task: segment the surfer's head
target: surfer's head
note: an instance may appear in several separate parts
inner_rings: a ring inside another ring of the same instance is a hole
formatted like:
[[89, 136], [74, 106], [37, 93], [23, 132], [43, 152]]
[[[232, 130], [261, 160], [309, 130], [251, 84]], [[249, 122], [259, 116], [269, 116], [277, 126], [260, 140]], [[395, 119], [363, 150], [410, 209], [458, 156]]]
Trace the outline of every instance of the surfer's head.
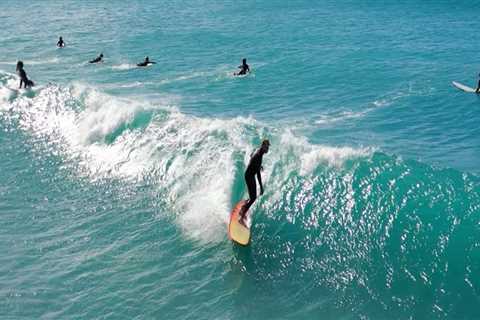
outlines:
[[247, 59], [245, 58], [242, 59], [242, 64], [244, 64], [245, 66]]
[[103, 53], [102, 54], [101, 52], [100, 57], [103, 58]]
[[18, 61], [16, 67], [17, 72], [18, 70], [23, 69], [23, 63], [22, 61]]
[[149, 61], [149, 57], [147, 55], [145, 58], [146, 63], [147, 62]]
[[263, 153], [268, 153], [269, 148], [270, 144], [269, 140], [268, 139], [264, 139], [262, 142], [260, 149], [261, 149]]

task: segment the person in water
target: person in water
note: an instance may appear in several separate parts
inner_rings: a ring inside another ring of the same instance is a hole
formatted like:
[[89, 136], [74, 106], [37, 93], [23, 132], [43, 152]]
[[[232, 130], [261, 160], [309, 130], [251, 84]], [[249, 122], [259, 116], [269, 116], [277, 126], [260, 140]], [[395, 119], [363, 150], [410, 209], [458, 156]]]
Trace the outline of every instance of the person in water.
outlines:
[[98, 57], [88, 62], [91, 63], [96, 63], [103, 62], [103, 53], [101, 53]]
[[65, 46], [65, 42], [63, 40], [61, 36], [60, 36], [58, 41], [57, 43], [57, 47], [60, 47], [61, 48]]
[[480, 75], [479, 73], [479, 78], [476, 90], [475, 89], [475, 93], [478, 93], [476, 94], [480, 93]]
[[156, 64], [156, 62], [150, 61], [148, 56], [146, 56], [144, 62], [138, 63], [137, 66], [142, 67], [148, 66], [150, 64]]
[[24, 69], [23, 68], [24, 66], [22, 61], [18, 61], [17, 63], [16, 70], [20, 78], [20, 84], [19, 89], [21, 89], [23, 84], [25, 88], [34, 86], [34, 85], [33, 81], [29, 80]]
[[268, 153], [270, 144], [269, 140], [265, 139], [262, 143], [260, 147], [252, 156], [245, 172], [245, 180], [248, 190], [249, 198], [246, 202], [242, 208], [240, 212], [240, 218], [239, 222], [243, 225], [245, 225], [245, 217], [246, 213], [255, 201], [257, 197], [257, 191], [255, 177], [256, 176], [258, 180], [260, 187], [260, 195], [263, 195], [264, 191], [261, 176], [261, 170], [263, 170], [262, 163], [263, 155]]
[[247, 59], [244, 58], [242, 61], [242, 65], [241, 65], [237, 67], [241, 70], [237, 73], [234, 73], [234, 75], [244, 75], [248, 73], [246, 72], [250, 72], [250, 69], [248, 64], [246, 63]]

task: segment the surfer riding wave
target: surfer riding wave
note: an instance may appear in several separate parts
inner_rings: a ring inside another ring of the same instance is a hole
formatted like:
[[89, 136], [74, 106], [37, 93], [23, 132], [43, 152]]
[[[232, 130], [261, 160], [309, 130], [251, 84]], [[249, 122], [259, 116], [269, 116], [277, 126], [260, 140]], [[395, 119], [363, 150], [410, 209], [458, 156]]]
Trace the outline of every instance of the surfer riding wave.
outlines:
[[245, 181], [247, 186], [249, 197], [245, 204], [242, 208], [239, 214], [240, 218], [239, 222], [243, 225], [246, 226], [245, 219], [246, 213], [254, 202], [255, 202], [257, 197], [257, 193], [255, 177], [256, 176], [260, 186], [260, 195], [263, 195], [264, 191], [261, 176], [261, 170], [263, 170], [262, 164], [263, 156], [264, 154], [268, 153], [269, 148], [270, 144], [269, 140], [265, 139], [262, 143], [260, 147], [252, 156], [245, 172]]

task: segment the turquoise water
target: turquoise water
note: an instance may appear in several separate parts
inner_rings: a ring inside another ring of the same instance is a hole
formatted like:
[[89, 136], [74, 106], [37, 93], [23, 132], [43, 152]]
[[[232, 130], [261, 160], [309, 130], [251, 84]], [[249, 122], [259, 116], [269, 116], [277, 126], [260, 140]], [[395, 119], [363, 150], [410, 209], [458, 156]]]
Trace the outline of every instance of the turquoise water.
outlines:
[[[460, 92], [450, 85], [455, 80], [474, 87], [478, 78], [478, 11], [467, 2], [289, 1], [249, 1], [137, 2], [73, 1], [1, 2], [0, 9], [0, 200], [0, 319], [479, 319], [480, 292], [480, 101], [477, 95]], [[226, 225], [231, 207], [246, 194], [242, 175], [251, 153], [264, 137], [271, 139], [271, 150], [264, 158], [264, 194], [255, 205], [251, 246], [236, 247], [227, 239]], [[23, 60], [28, 76], [37, 83], [33, 90], [16, 90], [19, 82], [15, 73], [16, 60]], [[246, 56], [253, 72], [242, 79], [231, 75]], [[147, 55], [158, 64], [142, 69], [134, 67]], [[103, 51], [106, 62], [95, 66], [86, 63]], [[61, 35], [68, 46], [59, 50], [54, 45]]]

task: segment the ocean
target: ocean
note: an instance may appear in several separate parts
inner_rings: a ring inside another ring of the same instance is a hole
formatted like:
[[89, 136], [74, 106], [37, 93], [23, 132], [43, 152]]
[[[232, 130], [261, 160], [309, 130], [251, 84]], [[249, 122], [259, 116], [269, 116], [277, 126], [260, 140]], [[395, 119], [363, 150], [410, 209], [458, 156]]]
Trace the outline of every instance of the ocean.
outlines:
[[[0, 1], [0, 319], [480, 319], [480, 97], [453, 88], [452, 80], [476, 87], [480, 73], [478, 8], [464, 1], [306, 1], [89, 1]], [[235, 245], [227, 238], [227, 224], [232, 207], [247, 196], [243, 175], [250, 155], [266, 137], [272, 145], [263, 160], [265, 192], [251, 208], [253, 217], [251, 244], [245, 248]], [[17, 91], [19, 80], [14, 69], [18, 60], [23, 60], [28, 77], [37, 84], [31, 89]], [[253, 72], [243, 77], [232, 76], [244, 57]], [[157, 64], [144, 68], [135, 67], [146, 55]], [[104, 63], [87, 63], [103, 52]], [[55, 46], [60, 35], [67, 45], [62, 49]]]

